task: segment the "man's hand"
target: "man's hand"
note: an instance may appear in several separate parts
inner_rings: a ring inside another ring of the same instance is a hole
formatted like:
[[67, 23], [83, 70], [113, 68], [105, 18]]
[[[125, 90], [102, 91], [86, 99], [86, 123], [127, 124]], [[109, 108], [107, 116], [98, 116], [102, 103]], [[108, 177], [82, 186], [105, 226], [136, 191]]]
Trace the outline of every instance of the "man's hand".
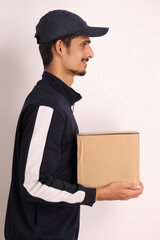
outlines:
[[140, 181], [140, 185], [130, 184], [132, 183], [120, 182], [114, 182], [109, 184], [105, 187], [101, 188], [97, 188], [97, 199], [98, 201], [107, 200], [129, 200], [129, 199], [138, 197], [143, 191], [143, 185]]

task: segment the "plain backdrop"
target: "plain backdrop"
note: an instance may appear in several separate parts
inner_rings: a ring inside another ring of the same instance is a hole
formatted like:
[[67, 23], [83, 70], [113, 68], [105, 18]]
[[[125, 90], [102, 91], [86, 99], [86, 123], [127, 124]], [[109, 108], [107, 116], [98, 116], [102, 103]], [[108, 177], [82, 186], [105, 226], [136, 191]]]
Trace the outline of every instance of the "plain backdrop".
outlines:
[[86, 20], [90, 26], [105, 26], [110, 28], [108, 34], [99, 38], [91, 38], [91, 46], [95, 54], [94, 58], [88, 62], [87, 73], [84, 77], [76, 77], [73, 88], [84, 96], [82, 100], [76, 104], [74, 113], [79, 125], [80, 132], [125, 131], [140, 131], [140, 159], [141, 179], [145, 187], [143, 195], [138, 198], [127, 201], [114, 201], [98, 202], [92, 207], [82, 207], [81, 215], [80, 240], [145, 240], [160, 240], [159, 222], [160, 216], [160, 115], [160, 9], [160, 0], [154, 0], [83, 0], [79, 1], [71, 0], [12, 0], [0, 0], [0, 121], [0, 227], [0, 240], [4, 239], [3, 234], [4, 222], [11, 176], [12, 158], [16, 126], [19, 114], [26, 96], [41, 77], [43, 70], [42, 62], [38, 50], [38, 46], [34, 37], [35, 27], [41, 16], [51, 10], [58, 9], [65, 9], [76, 13]]

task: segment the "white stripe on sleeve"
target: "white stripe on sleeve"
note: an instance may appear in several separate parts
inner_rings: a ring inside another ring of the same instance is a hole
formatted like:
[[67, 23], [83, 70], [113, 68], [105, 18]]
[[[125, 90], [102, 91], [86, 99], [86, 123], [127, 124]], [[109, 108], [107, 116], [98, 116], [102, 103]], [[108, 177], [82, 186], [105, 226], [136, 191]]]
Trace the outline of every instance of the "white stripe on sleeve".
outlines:
[[83, 191], [78, 191], [74, 193], [73, 194], [68, 192], [53, 188], [41, 183], [39, 180], [39, 174], [43, 156], [44, 151], [47, 137], [54, 109], [51, 108], [46, 106], [40, 106], [37, 115], [33, 132], [32, 138], [30, 144], [27, 160], [26, 164], [24, 185], [23, 183], [23, 185], [26, 189], [33, 197], [37, 197], [49, 202], [61, 202], [61, 201], [69, 203], [80, 203], [84, 200], [85, 196], [85, 192]]

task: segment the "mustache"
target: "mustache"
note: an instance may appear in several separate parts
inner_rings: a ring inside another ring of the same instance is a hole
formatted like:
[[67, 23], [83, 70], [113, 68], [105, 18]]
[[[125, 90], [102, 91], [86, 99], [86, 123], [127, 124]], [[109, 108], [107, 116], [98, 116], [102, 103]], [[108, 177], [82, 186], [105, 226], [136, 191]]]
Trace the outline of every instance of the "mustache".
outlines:
[[82, 61], [84, 61], [88, 62], [90, 60], [87, 58], [83, 58]]

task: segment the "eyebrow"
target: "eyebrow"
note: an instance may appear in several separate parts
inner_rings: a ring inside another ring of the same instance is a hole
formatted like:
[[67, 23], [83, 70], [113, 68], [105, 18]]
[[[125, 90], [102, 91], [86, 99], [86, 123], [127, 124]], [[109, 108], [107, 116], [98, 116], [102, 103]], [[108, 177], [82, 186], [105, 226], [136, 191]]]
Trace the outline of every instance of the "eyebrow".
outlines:
[[83, 41], [82, 42], [82, 43], [86, 43], [90, 44], [91, 42], [91, 40], [85, 40]]

